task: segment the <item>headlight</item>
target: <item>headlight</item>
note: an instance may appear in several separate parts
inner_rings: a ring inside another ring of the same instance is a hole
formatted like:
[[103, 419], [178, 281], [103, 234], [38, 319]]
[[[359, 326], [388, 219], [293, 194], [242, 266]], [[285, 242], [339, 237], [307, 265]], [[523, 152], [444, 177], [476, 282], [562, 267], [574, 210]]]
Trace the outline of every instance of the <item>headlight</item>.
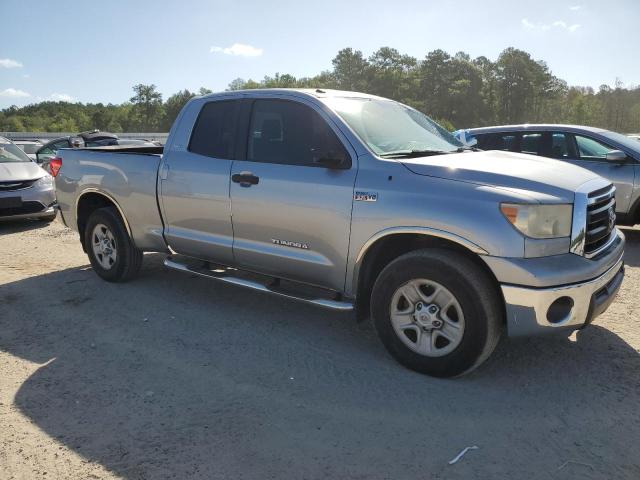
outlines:
[[517, 204], [503, 203], [500, 207], [501, 211], [507, 220], [518, 230], [524, 235], [536, 239], [542, 239], [566, 237], [570, 236], [572, 225], [572, 212], [573, 208], [572, 204], [554, 204], [548, 205], [526, 204]]
[[53, 179], [54, 178], [49, 175], [45, 175], [39, 179], [35, 182], [35, 186], [44, 187], [52, 187], [53, 185]]

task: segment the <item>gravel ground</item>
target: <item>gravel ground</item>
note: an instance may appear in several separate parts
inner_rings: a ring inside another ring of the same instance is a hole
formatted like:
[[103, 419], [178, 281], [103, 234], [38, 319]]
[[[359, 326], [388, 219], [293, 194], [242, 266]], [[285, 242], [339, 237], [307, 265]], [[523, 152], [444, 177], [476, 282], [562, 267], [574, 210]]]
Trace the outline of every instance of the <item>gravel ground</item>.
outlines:
[[[497, 479], [505, 478], [584, 479], [640, 478], [640, 343], [638, 301], [640, 278], [640, 230], [627, 230], [627, 275], [616, 303], [589, 328], [568, 338], [504, 339], [490, 360], [472, 375], [456, 380], [439, 380], [415, 374], [394, 363], [378, 341], [370, 323], [356, 324], [349, 315], [334, 313], [163, 269], [161, 255], [146, 255], [141, 277], [128, 284], [107, 284], [92, 272], [75, 234], [56, 223], [0, 224], [0, 479], [66, 478], [81, 479], [234, 478], [280, 478]], [[478, 446], [453, 466], [447, 463], [466, 446]]]

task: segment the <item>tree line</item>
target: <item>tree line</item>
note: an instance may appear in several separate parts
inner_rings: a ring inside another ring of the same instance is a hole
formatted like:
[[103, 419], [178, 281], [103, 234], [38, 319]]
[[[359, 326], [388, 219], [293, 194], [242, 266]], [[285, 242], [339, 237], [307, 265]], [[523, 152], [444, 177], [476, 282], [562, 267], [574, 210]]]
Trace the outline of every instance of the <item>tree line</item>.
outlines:
[[[297, 78], [293, 75], [277, 73], [257, 81], [238, 78], [229, 84], [228, 91], [255, 88], [327, 88], [360, 91], [398, 100], [428, 114], [449, 129], [516, 123], [568, 123], [595, 126], [622, 132], [640, 132], [640, 86], [625, 87], [617, 78], [613, 86], [601, 85], [597, 91], [590, 87], [572, 86], [554, 75], [544, 61], [534, 59], [528, 52], [507, 47], [494, 62], [483, 56], [472, 58], [462, 51], [453, 56], [442, 50], [431, 51], [421, 60], [392, 48], [382, 47], [367, 58], [360, 51], [349, 48], [341, 49], [332, 61], [332, 68], [312, 77]], [[119, 105], [96, 103], [43, 102], [22, 107], [13, 106], [0, 111], [0, 131], [61, 131], [72, 132], [96, 128], [114, 132], [167, 132], [185, 102], [197, 94], [211, 93], [205, 87], [194, 93], [185, 89], [163, 100], [155, 85], [139, 84], [133, 87], [134, 94], [129, 101]]]

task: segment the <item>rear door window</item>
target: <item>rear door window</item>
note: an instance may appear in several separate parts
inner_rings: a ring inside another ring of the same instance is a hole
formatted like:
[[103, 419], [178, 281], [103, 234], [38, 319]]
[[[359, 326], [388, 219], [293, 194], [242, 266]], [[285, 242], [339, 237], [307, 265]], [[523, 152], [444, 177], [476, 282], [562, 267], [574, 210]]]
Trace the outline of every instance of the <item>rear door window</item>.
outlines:
[[55, 155], [58, 149], [65, 148], [69, 148], [70, 146], [69, 141], [65, 139], [48, 145], [48, 146], [42, 148], [39, 152], [40, 155], [50, 157]]
[[485, 150], [493, 150], [516, 151], [516, 135], [512, 133], [492, 133], [490, 134], [485, 134], [476, 136], [478, 143], [478, 148]]
[[62, 148], [70, 148], [71, 146], [68, 140], [65, 139], [52, 144], [51, 149], [54, 153], [58, 150]]
[[520, 152], [528, 154], [539, 155], [542, 153], [543, 143], [543, 137], [542, 133], [530, 133], [522, 133], [521, 140], [521, 147]]
[[221, 100], [208, 103], [204, 105], [201, 111], [194, 127], [189, 146], [189, 151], [202, 155], [214, 158], [225, 159], [233, 159], [237, 125], [237, 120], [240, 100]]

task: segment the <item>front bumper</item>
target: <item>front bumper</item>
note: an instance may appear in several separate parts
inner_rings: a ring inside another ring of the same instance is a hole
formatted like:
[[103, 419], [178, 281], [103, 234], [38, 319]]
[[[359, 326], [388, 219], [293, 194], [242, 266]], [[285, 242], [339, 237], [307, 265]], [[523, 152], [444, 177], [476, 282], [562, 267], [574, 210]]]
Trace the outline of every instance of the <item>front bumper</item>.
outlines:
[[33, 213], [18, 214], [6, 215], [0, 215], [0, 222], [7, 221], [11, 221], [23, 219], [34, 219], [45, 218], [51, 217], [56, 214], [56, 204], [49, 206], [45, 207], [45, 206], [42, 207], [43, 209]]
[[8, 221], [26, 218], [36, 218], [49, 217], [55, 214], [56, 198], [55, 190], [53, 185], [46, 185], [42, 186], [37, 183], [26, 188], [14, 190], [7, 190], [0, 192], [0, 200], [9, 198], [13, 200], [12, 204], [2, 208], [0, 202], [0, 221]]
[[586, 325], [599, 315], [604, 312], [614, 299], [621, 285], [624, 275], [624, 264], [622, 254], [614, 265], [598, 277], [581, 283], [545, 288], [533, 288], [510, 285], [501, 285], [502, 291], [505, 300], [508, 332], [509, 336], [527, 336], [563, 330], [575, 330]]

